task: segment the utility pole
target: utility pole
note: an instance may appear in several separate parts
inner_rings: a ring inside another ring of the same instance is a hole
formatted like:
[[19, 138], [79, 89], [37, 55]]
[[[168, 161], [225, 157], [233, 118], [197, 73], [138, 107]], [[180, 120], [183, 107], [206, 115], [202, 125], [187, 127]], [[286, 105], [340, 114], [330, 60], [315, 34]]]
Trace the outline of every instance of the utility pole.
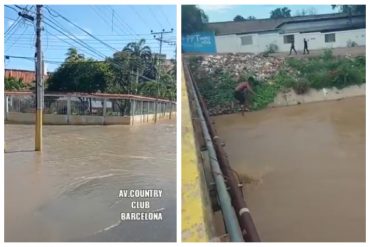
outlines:
[[42, 29], [41, 25], [42, 17], [41, 11], [42, 5], [36, 5], [36, 55], [35, 53], [36, 61], [35, 67], [36, 71], [36, 113], [35, 136], [35, 151], [42, 151], [42, 136], [43, 114], [44, 93], [43, 82], [43, 68], [41, 40], [41, 33]]
[[[167, 41], [163, 40], [163, 35], [166, 34], [173, 33], [173, 29], [172, 27], [170, 31], [165, 31], [165, 29], [161, 29], [163, 30], [159, 32], [153, 32], [153, 30], [151, 30], [151, 34], [155, 36], [153, 37], [160, 42], [159, 59], [157, 69], [158, 75], [156, 79], [157, 81], [157, 94], [155, 108], [155, 124], [157, 121], [158, 101], [159, 97], [159, 89], [160, 71], [161, 61], [162, 47], [162, 43]], [[160, 38], [156, 37], [156, 35], [160, 35]]]

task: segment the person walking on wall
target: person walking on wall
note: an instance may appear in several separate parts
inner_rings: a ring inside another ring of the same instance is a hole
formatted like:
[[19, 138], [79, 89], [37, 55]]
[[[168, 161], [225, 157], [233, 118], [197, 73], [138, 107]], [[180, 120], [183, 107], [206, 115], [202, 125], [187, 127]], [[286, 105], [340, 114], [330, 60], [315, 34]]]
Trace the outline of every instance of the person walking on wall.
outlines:
[[297, 50], [296, 52], [295, 47], [294, 38], [291, 43], [291, 46], [289, 55], [291, 55], [292, 50], [294, 50], [294, 51], [297, 56]]
[[306, 54], [306, 50], [308, 55], [309, 53], [308, 46], [308, 42], [304, 37], [304, 49], [303, 54]]

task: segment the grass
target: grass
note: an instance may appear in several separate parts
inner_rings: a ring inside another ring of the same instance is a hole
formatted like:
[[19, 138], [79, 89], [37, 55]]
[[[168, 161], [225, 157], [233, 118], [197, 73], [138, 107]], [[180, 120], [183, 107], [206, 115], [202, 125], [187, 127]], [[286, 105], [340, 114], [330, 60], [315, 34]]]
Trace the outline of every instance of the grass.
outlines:
[[357, 57], [353, 59], [344, 57], [334, 57], [331, 50], [327, 50], [319, 57], [314, 57], [307, 59], [298, 59], [292, 58], [287, 60], [287, 65], [298, 72], [300, 75], [300, 79], [304, 79], [308, 83], [308, 87], [318, 89], [335, 87], [339, 89], [352, 85], [358, 85], [365, 82], [365, 70], [366, 66], [365, 57]]

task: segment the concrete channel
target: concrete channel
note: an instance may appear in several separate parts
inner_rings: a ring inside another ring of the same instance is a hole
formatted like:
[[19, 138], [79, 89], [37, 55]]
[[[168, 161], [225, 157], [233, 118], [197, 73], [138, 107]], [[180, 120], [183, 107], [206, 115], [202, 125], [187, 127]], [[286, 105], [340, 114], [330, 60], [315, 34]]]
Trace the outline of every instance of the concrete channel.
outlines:
[[[244, 117], [239, 114], [223, 115], [212, 117], [218, 134], [217, 138], [220, 143], [227, 144], [224, 148], [230, 161], [232, 168], [239, 174], [239, 178], [244, 185], [242, 189], [262, 241], [275, 242], [365, 242], [366, 216], [365, 201], [365, 108], [364, 85], [342, 90], [343, 94], [330, 93], [315, 98], [310, 95], [298, 105], [282, 107], [286, 102], [261, 111], [246, 113]], [[200, 215], [183, 215], [183, 241], [230, 241], [231, 239], [225, 224], [225, 216], [222, 212], [209, 162], [206, 144], [202, 136], [201, 125], [195, 113], [194, 102], [191, 95], [182, 93], [190, 103], [188, 114], [192, 114], [191, 118], [182, 118], [188, 132], [192, 128], [191, 137], [195, 144], [192, 150], [197, 156], [192, 175], [187, 173], [191, 162], [183, 163], [182, 172], [195, 179], [183, 178], [183, 186], [190, 187], [189, 182], [193, 183], [193, 190], [200, 190], [197, 196], [203, 196], [199, 206], [204, 213]], [[203, 226], [202, 238], [192, 236], [187, 223], [192, 220]], [[189, 210], [188, 200], [184, 200], [185, 193], [183, 191], [183, 213]], [[348, 90], [352, 91], [346, 96]]]

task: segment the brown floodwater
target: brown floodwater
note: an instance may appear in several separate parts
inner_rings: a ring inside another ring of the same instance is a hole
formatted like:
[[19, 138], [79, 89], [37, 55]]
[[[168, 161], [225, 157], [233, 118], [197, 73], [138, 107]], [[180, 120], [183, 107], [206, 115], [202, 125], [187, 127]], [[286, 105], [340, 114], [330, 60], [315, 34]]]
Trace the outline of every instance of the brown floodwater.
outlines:
[[230, 162], [233, 168], [238, 171], [242, 179], [249, 182], [244, 190], [246, 198], [257, 228], [263, 241], [365, 241], [365, 221], [366, 217], [365, 192], [365, 97], [358, 97], [336, 101], [324, 102], [277, 108], [248, 113], [243, 117], [239, 114], [219, 116], [214, 118], [219, 135], [224, 139]]
[[[174, 120], [155, 124], [127, 126], [44, 126], [44, 150], [42, 154], [32, 151], [34, 147], [34, 125], [5, 125], [5, 241], [176, 241], [176, 125]], [[163, 189], [162, 198], [141, 199], [137, 201], [149, 200], [150, 209], [131, 209], [131, 203], [134, 199], [118, 198], [120, 189]], [[162, 212], [163, 221], [121, 221], [120, 212]]]

